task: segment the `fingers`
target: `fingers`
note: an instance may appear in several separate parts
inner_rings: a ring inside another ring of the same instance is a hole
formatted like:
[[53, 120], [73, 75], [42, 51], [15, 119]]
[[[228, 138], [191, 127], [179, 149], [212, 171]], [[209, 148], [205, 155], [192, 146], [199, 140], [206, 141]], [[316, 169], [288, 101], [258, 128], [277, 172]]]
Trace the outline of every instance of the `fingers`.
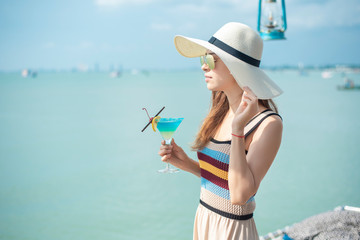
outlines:
[[171, 156], [171, 151], [169, 152], [161, 152], [160, 150], [159, 155], [161, 156], [161, 160], [164, 162], [166, 162], [171, 159], [172, 155]]
[[248, 93], [253, 94], [255, 97], [255, 95], [251, 89], [247, 86], [244, 86], [243, 88], [243, 92], [244, 91]]
[[164, 150], [171, 149], [174, 147], [170, 144], [166, 144], [165, 141], [162, 141], [160, 146], [160, 150]]
[[161, 157], [161, 161], [166, 162], [169, 160], [170, 160], [171, 156], [171, 154], [167, 154], [169, 155], [165, 155]]
[[161, 157], [161, 159], [163, 162], [167, 162], [171, 157], [172, 149], [173, 151], [173, 146], [171, 145], [166, 145], [164, 140], [163, 142], [162, 140], [161, 144], [160, 149], [158, 153]]
[[243, 92], [244, 90], [243, 97], [252, 101], [258, 100], [257, 99], [257, 97], [249, 87], [245, 86], [244, 88], [243, 86]]
[[240, 103], [244, 106], [248, 106], [247, 105], [251, 104], [252, 100], [247, 98], [243, 98], [242, 103]]
[[164, 154], [171, 153], [173, 149], [173, 146], [169, 145], [161, 145], [160, 148], [159, 155], [162, 154]]
[[165, 144], [165, 141], [163, 141], [161, 142], [160, 151], [157, 153], [161, 156], [161, 160], [164, 162], [166, 162], [172, 158], [172, 155], [174, 151], [174, 155], [179, 154], [179, 148], [181, 151], [181, 149], [175, 142], [173, 138], [172, 141], [170, 145]]
[[178, 145], [176, 144], [174, 139], [172, 139], [171, 145], [174, 147], [178, 147]]
[[245, 86], [243, 89], [242, 101], [241, 103], [242, 107], [247, 107], [245, 106], [256, 104], [258, 99], [257, 98], [257, 97], [252, 91], [249, 87]]
[[249, 108], [254, 109], [254, 107], [256, 107], [258, 102], [258, 98], [257, 97], [249, 87], [245, 86], [241, 89], [243, 89], [243, 92], [241, 102], [237, 110], [237, 113], [241, 113], [245, 111], [247, 109], [248, 112], [251, 109]]

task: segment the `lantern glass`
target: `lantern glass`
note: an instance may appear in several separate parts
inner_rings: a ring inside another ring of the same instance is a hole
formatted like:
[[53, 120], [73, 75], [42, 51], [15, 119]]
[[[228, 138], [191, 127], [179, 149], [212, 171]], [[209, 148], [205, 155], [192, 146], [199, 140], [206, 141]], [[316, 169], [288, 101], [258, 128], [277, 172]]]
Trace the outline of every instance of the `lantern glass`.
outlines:
[[260, 0], [259, 17], [259, 22], [258, 29], [262, 37], [267, 40], [270, 39], [284, 39], [284, 32], [286, 29], [286, 20], [285, 11], [284, 0]]

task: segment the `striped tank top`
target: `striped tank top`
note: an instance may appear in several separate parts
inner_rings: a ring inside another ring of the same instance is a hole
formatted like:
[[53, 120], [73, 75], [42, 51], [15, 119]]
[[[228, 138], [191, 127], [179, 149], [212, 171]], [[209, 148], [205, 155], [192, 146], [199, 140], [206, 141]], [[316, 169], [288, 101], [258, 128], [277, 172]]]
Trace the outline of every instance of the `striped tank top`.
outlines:
[[[230, 154], [231, 141], [218, 141], [212, 138], [211, 141], [201, 150], [197, 152], [201, 173], [201, 181], [200, 204], [212, 211], [230, 219], [241, 220], [251, 219], [256, 206], [254, 196], [253, 196], [243, 205], [235, 205], [231, 204], [228, 182], [228, 173]], [[272, 115], [280, 115], [268, 109], [256, 115], [245, 127], [245, 138], [249, 136], [261, 123], [263, 120]]]

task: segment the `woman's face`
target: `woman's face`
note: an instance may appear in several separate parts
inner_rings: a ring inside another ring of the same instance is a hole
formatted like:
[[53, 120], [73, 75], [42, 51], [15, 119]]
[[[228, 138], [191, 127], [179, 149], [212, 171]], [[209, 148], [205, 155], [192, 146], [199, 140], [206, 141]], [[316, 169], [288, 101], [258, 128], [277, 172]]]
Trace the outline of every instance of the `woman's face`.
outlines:
[[215, 68], [211, 70], [207, 64], [203, 64], [201, 67], [202, 69], [205, 73], [205, 81], [207, 85], [207, 88], [212, 91], [225, 91], [234, 87], [238, 87], [236, 81], [226, 66], [220, 58], [212, 52], [208, 51], [207, 54], [211, 54], [214, 58], [215, 64]]

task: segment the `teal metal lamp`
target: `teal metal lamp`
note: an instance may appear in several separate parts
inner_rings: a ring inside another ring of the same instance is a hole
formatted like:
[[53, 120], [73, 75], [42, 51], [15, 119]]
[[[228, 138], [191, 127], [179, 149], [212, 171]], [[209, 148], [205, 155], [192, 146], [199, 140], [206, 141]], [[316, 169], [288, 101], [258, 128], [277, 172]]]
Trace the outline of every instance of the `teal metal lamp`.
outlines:
[[275, 40], [286, 39], [284, 34], [287, 27], [286, 17], [285, 4], [285, 0], [259, 0], [258, 24], [258, 31], [263, 40]]

